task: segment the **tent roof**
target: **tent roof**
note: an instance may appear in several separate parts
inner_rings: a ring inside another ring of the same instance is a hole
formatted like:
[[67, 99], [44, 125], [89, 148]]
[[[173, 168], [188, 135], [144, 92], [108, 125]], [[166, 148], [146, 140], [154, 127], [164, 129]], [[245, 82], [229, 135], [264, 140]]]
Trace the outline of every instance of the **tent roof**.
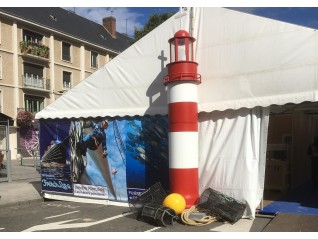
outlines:
[[[252, 108], [256, 106], [282, 105], [288, 103], [299, 103], [305, 101], [317, 101], [317, 94], [318, 84], [317, 77], [318, 55], [318, 34], [316, 30], [223, 8], [193, 8], [193, 14], [181, 14], [177, 13], [169, 19], [108, 63], [37, 114], [35, 118], [76, 118], [85, 117], [166, 114], [167, 110], [167, 98], [166, 89], [163, 83], [163, 79], [166, 74], [166, 65], [169, 61], [169, 46], [168, 41], [177, 30], [184, 29], [189, 31], [196, 40], [195, 44], [195, 58], [199, 65], [198, 72], [202, 77], [202, 82], [198, 87], [199, 102], [198, 106], [200, 111], [210, 112], [216, 110], [222, 111], [227, 109]], [[195, 17], [190, 20], [190, 15]]]

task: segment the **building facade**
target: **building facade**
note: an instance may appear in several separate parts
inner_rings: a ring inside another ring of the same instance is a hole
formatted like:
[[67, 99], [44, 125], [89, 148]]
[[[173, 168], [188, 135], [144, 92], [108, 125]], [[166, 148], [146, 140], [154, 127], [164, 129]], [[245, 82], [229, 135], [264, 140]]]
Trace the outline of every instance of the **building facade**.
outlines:
[[[10, 141], [11, 159], [19, 157], [21, 146], [19, 140], [19, 128], [16, 120], [19, 111], [25, 110], [30, 112], [34, 115], [90, 75], [100, 67], [104, 65], [130, 46], [131, 38], [116, 31], [116, 19], [112, 16], [101, 19], [101, 25], [82, 17], [73, 12], [60, 8], [20, 8], [0, 8], [0, 112], [14, 120], [14, 124], [10, 128]], [[3, 150], [6, 145], [3, 141], [5, 135], [0, 133], [1, 141], [0, 149]]]

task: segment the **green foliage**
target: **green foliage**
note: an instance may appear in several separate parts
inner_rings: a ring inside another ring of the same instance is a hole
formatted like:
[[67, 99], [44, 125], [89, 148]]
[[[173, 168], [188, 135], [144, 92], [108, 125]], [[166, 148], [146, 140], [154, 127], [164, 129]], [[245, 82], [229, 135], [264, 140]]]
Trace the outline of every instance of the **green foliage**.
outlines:
[[135, 28], [134, 33], [134, 40], [131, 42], [134, 43], [143, 37], [161, 24], [172, 16], [175, 13], [165, 13], [159, 14], [155, 13], [150, 16], [148, 22], [145, 24], [144, 28], [139, 29]]
[[25, 53], [34, 55], [46, 58], [50, 57], [49, 56], [49, 49], [48, 47], [43, 45], [40, 43], [33, 42], [29, 41], [21, 41], [20, 43], [21, 53]]

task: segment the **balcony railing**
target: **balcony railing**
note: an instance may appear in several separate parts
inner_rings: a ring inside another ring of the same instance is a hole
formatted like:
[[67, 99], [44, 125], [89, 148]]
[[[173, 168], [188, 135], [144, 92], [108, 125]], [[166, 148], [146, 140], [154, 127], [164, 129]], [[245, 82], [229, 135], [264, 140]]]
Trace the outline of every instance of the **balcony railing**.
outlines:
[[33, 76], [32, 74], [30, 75], [26, 74], [22, 76], [23, 82], [23, 87], [32, 88], [37, 89], [50, 90], [50, 84], [49, 80], [38, 76]]
[[66, 81], [64, 81], [63, 84], [63, 90], [67, 90], [71, 89], [71, 83]]
[[20, 44], [21, 53], [30, 54], [41, 57], [49, 59], [49, 47], [45, 46], [40, 43], [33, 42], [29, 41], [21, 41]]

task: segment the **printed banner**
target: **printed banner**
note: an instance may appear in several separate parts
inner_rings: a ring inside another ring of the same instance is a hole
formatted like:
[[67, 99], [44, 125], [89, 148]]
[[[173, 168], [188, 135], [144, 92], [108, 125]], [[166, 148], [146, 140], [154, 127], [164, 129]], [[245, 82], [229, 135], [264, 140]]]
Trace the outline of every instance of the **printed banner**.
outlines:
[[168, 139], [168, 120], [167, 116], [154, 116], [150, 117], [145, 116], [129, 121], [126, 130], [127, 137], [126, 142], [127, 152], [126, 150], [127, 168], [127, 192], [131, 200], [148, 188], [158, 182], [160, 182], [163, 189], [168, 191], [169, 187], [169, 162]]
[[75, 184], [74, 185], [74, 194], [75, 196], [88, 197], [106, 199], [108, 199], [108, 191], [106, 187], [89, 185]]
[[[168, 133], [168, 120], [166, 116], [142, 117], [104, 118], [73, 120], [40, 120], [40, 142], [41, 164], [42, 190], [61, 193], [72, 193], [76, 196], [82, 196], [94, 198], [106, 198], [110, 200], [126, 202], [135, 197], [157, 182], [161, 182], [163, 188], [167, 190], [169, 186]], [[100, 194], [99, 190], [106, 190], [108, 193]]]
[[41, 166], [41, 171], [42, 191], [49, 191], [63, 193], [73, 193], [72, 188], [70, 161], [69, 131], [70, 127], [70, 121], [66, 120], [48, 120], [44, 124], [40, 124], [40, 144]]
[[144, 189], [132, 188], [128, 188], [127, 191], [128, 197], [128, 201], [133, 201], [137, 199], [139, 195], [143, 193], [146, 190]]
[[117, 120], [100, 118], [98, 119], [88, 119], [77, 121], [72, 121], [70, 133], [71, 155], [72, 172], [73, 183], [87, 185], [91, 185], [107, 187], [108, 191], [108, 197], [112, 200], [127, 201], [126, 182], [125, 135], [125, 126], [126, 122]]

